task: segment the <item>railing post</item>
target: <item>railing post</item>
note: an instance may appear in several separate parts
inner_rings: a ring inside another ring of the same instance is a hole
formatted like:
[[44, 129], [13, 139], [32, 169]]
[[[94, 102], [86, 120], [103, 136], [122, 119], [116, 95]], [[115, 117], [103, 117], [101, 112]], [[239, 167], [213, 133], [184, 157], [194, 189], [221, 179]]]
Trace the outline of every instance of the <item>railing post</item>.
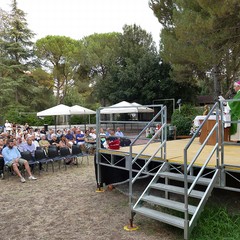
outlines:
[[97, 186], [99, 189], [100, 191], [101, 185], [101, 171], [99, 161], [100, 163], [100, 152], [99, 154], [100, 146], [100, 139], [101, 139], [99, 135], [100, 135], [100, 111], [101, 110], [97, 109], [96, 114], [96, 128], [97, 136], [96, 153], [96, 159], [97, 175]]
[[184, 201], [185, 205], [184, 214], [184, 238], [187, 239], [188, 239], [189, 233], [189, 224], [188, 207], [188, 180], [187, 175], [188, 175], [187, 158], [187, 149], [184, 149]]
[[[133, 222], [133, 218], [132, 211], [133, 207], [132, 196], [132, 190], [133, 192], [132, 187], [132, 145], [130, 145], [130, 149], [129, 154], [126, 158], [126, 161], [130, 161], [125, 164], [128, 164], [129, 168], [129, 202], [130, 214], [129, 216], [130, 224], [134, 223]], [[134, 227], [132, 226], [131, 226], [129, 227]]]

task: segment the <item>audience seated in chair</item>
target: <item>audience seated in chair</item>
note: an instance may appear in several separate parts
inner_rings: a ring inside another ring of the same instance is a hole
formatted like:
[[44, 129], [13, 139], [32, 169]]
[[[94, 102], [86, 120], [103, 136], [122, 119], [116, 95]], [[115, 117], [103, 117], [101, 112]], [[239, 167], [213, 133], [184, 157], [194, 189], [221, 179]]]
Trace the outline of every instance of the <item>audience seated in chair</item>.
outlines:
[[89, 154], [94, 154], [96, 147], [96, 139], [95, 139], [90, 135], [89, 130], [86, 130], [85, 133], [85, 145], [87, 150]]
[[67, 136], [62, 135], [62, 137], [60, 139], [59, 144], [59, 148], [66, 147], [71, 148], [72, 145], [71, 145], [66, 137]]
[[72, 130], [68, 129], [66, 134], [65, 135], [65, 136], [68, 140], [70, 144], [74, 144], [75, 143], [75, 139], [74, 134], [70, 131]]
[[29, 176], [29, 180], [35, 180], [38, 178], [35, 178], [32, 174], [27, 160], [22, 159], [20, 153], [16, 147], [14, 147], [13, 140], [11, 139], [9, 139], [7, 143], [7, 145], [2, 151], [2, 153], [5, 163], [8, 167], [12, 167], [15, 173], [20, 177], [20, 181], [23, 183], [26, 182], [25, 178], [22, 176], [20, 170], [19, 172], [19, 167], [20, 165], [24, 166]]
[[76, 143], [79, 147], [80, 145], [80, 149], [83, 151], [86, 151], [85, 142], [85, 134], [80, 130], [82, 129], [78, 129], [77, 128], [75, 137], [76, 139]]
[[106, 134], [103, 129], [104, 128], [100, 128], [100, 134], [99, 132], [101, 143], [101, 148], [106, 148]]
[[41, 140], [39, 142], [39, 146], [47, 152], [48, 152], [48, 148], [50, 144], [48, 140], [46, 140], [46, 135], [44, 134], [41, 135]]
[[121, 127], [117, 127], [115, 134], [115, 136], [120, 137], [124, 137], [124, 135], [120, 128]]
[[4, 160], [2, 155], [2, 151], [4, 147], [4, 143], [3, 139], [0, 139], [0, 178], [3, 179], [4, 177], [4, 164], [5, 166]]
[[19, 151], [22, 152], [24, 151], [24, 147], [26, 143], [27, 142], [23, 141], [21, 136], [19, 136], [18, 138], [17, 136], [16, 142], [16, 146]]
[[36, 149], [41, 146], [39, 144], [39, 143], [35, 137], [35, 135], [32, 135], [31, 138], [32, 138], [32, 142], [35, 146], [35, 150]]
[[51, 140], [49, 141], [50, 143], [50, 145], [56, 145], [59, 149], [59, 141], [60, 143], [59, 137], [58, 139], [56, 134], [52, 134], [51, 136]]
[[31, 137], [27, 137], [26, 141], [27, 140], [23, 147], [24, 152], [25, 151], [29, 151], [34, 159], [36, 147], [34, 143], [32, 141], [32, 137], [30, 136]]

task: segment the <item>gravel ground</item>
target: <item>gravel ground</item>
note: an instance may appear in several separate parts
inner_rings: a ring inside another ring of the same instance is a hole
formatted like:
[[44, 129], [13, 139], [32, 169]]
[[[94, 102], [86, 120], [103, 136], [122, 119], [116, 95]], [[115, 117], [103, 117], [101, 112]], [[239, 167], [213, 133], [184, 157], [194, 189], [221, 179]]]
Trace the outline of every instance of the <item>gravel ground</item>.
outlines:
[[66, 172], [63, 167], [60, 171], [56, 166], [56, 170], [53, 174], [49, 168], [49, 172], [44, 172], [39, 175], [36, 173], [38, 180], [21, 183], [16, 176], [11, 176], [7, 179], [0, 181], [1, 194], [0, 195], [1, 204], [0, 221], [0, 240], [20, 240], [40, 239], [45, 240], [58, 239], [109, 240], [153, 240], [157, 239], [168, 240], [182, 239], [182, 232], [159, 222], [140, 216], [136, 216], [134, 222], [139, 228], [138, 230], [129, 232], [122, 228], [129, 223], [129, 216], [128, 197], [123, 192], [116, 189], [111, 191], [107, 189], [102, 193], [96, 193], [96, 186], [93, 162], [93, 157], [91, 157], [89, 166], [85, 161], [78, 168], [75, 166], [68, 166]]
[[[183, 231], [145, 217], [137, 215], [135, 216], [134, 223], [140, 228], [138, 230], [129, 232], [124, 230], [124, 226], [129, 224], [129, 215], [128, 198], [127, 194], [128, 188], [128, 184], [117, 186], [111, 191], [106, 188], [104, 193], [96, 193], [96, 186], [93, 162], [93, 157], [91, 157], [89, 166], [85, 161], [78, 167], [69, 165], [67, 170], [55, 168], [56, 172], [42, 172], [40, 176], [37, 173], [38, 180], [21, 183], [16, 176], [11, 176], [7, 179], [0, 181], [1, 194], [0, 195], [1, 206], [0, 217], [0, 240], [28, 240], [32, 239], [49, 240], [61, 240], [65, 239], [88, 240], [155, 240], [159, 239], [164, 240], [174, 240], [183, 239]], [[240, 211], [240, 202], [239, 193], [230, 192], [221, 190], [214, 190], [209, 202], [219, 205], [223, 205], [235, 213]], [[136, 186], [140, 190], [145, 183], [142, 182]]]

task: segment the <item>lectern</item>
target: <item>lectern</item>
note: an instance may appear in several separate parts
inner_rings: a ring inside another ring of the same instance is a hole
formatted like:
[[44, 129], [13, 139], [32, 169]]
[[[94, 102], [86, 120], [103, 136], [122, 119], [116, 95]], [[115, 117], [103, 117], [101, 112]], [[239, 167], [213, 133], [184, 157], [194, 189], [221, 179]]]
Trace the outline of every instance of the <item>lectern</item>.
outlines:
[[[209, 134], [216, 123], [216, 115], [212, 115], [214, 116], [210, 116], [208, 120], [206, 121], [201, 130], [200, 136], [199, 138], [199, 142], [202, 144], [205, 140]], [[226, 124], [226, 127], [224, 127], [224, 141], [230, 141], [230, 129], [229, 124]], [[207, 145], [215, 145], [216, 143], [216, 131], [214, 131], [207, 142]], [[206, 116], [198, 116], [194, 119], [194, 123], [197, 127], [198, 126], [202, 123]], [[221, 141], [221, 135], [222, 123], [220, 119], [219, 121], [219, 127], [218, 125], [219, 131], [219, 136], [218, 138], [220, 143]], [[226, 120], [225, 118], [224, 120]]]

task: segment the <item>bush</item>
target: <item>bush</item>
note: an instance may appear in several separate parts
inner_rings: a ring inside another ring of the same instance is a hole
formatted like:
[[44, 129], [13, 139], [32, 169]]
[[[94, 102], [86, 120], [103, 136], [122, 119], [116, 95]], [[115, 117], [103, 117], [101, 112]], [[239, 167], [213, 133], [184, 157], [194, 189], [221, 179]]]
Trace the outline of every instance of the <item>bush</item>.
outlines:
[[192, 123], [194, 119], [197, 115], [202, 115], [202, 113], [193, 106], [189, 105], [183, 105], [180, 110], [175, 110], [173, 114], [172, 115], [171, 121], [171, 125], [176, 126], [177, 130], [177, 136], [184, 135], [188, 135], [190, 134], [190, 130], [192, 126]]
[[[18, 113], [20, 112], [13, 110], [9, 110], [7, 114], [5, 114], [4, 118], [9, 120], [9, 122], [14, 123], [20, 124], [23, 125], [26, 123], [27, 123], [31, 126], [43, 126], [43, 124], [53, 125], [54, 123], [54, 119], [52, 116], [46, 117], [43, 118], [45, 119], [38, 118], [36, 115], [36, 113]], [[4, 125], [4, 122], [3, 123]]]

